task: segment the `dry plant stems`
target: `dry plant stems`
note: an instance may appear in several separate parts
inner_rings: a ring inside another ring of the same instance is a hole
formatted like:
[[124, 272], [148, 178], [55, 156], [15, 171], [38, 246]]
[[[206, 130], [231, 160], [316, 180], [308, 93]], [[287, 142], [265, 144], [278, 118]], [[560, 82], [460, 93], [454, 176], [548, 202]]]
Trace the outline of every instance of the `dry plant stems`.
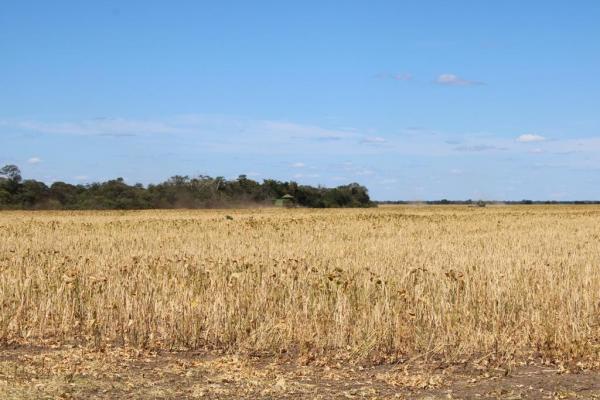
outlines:
[[600, 206], [520, 206], [479, 208], [406, 206], [359, 210], [274, 210], [95, 212], [0, 212], [0, 340], [83, 342], [100, 347], [107, 343], [150, 348], [207, 348], [247, 352], [291, 352], [318, 353], [343, 352], [351, 358], [403, 356], [409, 359], [433, 356], [451, 361], [490, 354], [500, 356], [536, 351], [562, 358], [579, 357], [600, 360]]

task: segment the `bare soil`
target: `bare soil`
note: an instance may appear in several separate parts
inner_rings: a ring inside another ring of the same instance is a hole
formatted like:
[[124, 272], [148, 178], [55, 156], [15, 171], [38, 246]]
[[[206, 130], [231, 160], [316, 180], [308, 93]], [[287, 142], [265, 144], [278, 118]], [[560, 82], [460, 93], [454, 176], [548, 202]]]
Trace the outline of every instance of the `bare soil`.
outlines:
[[509, 368], [487, 367], [465, 363], [461, 365], [446, 365], [429, 362], [415, 363], [391, 363], [380, 365], [361, 365], [294, 357], [255, 357], [230, 355], [206, 352], [156, 352], [117, 348], [99, 351], [77, 346], [51, 345], [40, 346], [14, 345], [0, 348], [0, 398], [7, 399], [276, 399], [538, 399], [600, 399], [600, 372], [575, 365], [571, 368], [546, 362], [544, 366], [532, 361], [514, 365]]

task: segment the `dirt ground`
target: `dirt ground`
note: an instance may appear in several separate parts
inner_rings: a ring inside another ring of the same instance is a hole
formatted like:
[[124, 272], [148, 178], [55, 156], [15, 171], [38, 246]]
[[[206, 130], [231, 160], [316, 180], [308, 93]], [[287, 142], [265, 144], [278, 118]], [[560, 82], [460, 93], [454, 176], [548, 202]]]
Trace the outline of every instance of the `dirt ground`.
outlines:
[[600, 373], [575, 366], [571, 369], [546, 363], [542, 365], [531, 362], [514, 366], [509, 369], [474, 367], [468, 364], [456, 365], [401, 363], [370, 366], [287, 357], [243, 357], [204, 352], [144, 352], [116, 348], [100, 352], [74, 346], [70, 347], [46, 345], [42, 347], [13, 345], [0, 348], [0, 398], [5, 399], [283, 399], [542, 399], [600, 399]]

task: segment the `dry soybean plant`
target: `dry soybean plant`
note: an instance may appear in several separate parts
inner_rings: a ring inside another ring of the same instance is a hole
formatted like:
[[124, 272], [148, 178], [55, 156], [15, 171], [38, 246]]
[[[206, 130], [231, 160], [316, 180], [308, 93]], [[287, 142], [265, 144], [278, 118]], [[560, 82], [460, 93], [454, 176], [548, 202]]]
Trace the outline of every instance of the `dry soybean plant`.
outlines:
[[0, 338], [1, 342], [51, 340], [62, 342], [83, 342], [94, 346], [117, 345], [175, 349], [205, 348], [254, 353], [345, 353], [350, 358], [436, 356], [450, 361], [490, 354], [500, 355], [539, 352], [561, 358], [600, 359], [600, 207], [521, 206], [477, 208], [457, 207], [411, 207], [407, 206], [360, 210], [271, 210], [100, 212], [0, 212]]

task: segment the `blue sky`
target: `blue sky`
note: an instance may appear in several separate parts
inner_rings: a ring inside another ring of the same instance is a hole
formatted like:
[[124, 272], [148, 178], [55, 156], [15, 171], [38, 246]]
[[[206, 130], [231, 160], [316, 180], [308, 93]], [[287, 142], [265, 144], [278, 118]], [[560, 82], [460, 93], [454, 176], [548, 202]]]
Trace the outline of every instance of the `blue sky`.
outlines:
[[5, 1], [0, 6], [0, 164], [19, 164], [25, 176], [49, 182], [59, 180], [82, 183], [122, 176], [129, 182], [155, 183], [176, 174], [234, 177], [244, 173], [257, 180], [272, 178], [332, 186], [355, 181], [366, 185], [375, 199], [600, 199], [600, 2], [594, 1], [436, 1], [211, 1], [52, 1]]

